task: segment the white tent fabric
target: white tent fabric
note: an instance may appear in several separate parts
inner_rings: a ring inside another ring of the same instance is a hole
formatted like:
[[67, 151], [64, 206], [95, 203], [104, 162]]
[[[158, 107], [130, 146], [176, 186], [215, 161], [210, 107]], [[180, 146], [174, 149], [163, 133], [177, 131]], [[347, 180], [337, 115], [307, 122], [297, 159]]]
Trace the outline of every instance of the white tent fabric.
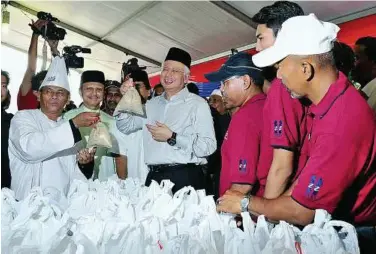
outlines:
[[[49, 12], [63, 22], [98, 37], [133, 51], [162, 63], [164, 56], [170, 47], [179, 47], [184, 49], [192, 55], [193, 61], [199, 62], [208, 57], [237, 48], [252, 44], [256, 41], [254, 28], [225, 11], [209, 1], [183, 1], [169, 2], [133, 1], [24, 1], [19, 3], [33, 10]], [[107, 79], [120, 79], [121, 63], [133, 57], [103, 44], [71, 31], [67, 30], [66, 38], [60, 45], [60, 50], [67, 45], [78, 45], [91, 48], [93, 54], [85, 55], [85, 69], [99, 69], [105, 72]], [[315, 13], [320, 19], [337, 23], [343, 22], [366, 15], [376, 13], [376, 5], [374, 1], [300, 1], [299, 3], [306, 13]], [[30, 40], [31, 32], [29, 25], [31, 19], [36, 20], [37, 17], [8, 5], [8, 10], [11, 14], [10, 29], [7, 34], [2, 33], [1, 43], [27, 52]], [[251, 18], [262, 6], [270, 5], [273, 1], [227, 1], [226, 3]], [[159, 72], [159, 66], [142, 60], [138, 64], [148, 66], [147, 71], [151, 73]], [[40, 40], [40, 54], [44, 40]]]

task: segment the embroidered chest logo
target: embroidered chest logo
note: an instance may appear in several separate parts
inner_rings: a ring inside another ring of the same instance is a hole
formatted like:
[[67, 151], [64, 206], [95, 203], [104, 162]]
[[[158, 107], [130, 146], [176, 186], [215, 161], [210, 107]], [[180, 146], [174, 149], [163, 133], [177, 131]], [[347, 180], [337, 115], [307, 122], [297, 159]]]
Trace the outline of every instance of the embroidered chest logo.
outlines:
[[224, 140], [227, 140], [228, 138], [228, 131], [226, 131], [224, 138]]
[[314, 174], [311, 178], [306, 191], [306, 196], [312, 199], [314, 199], [316, 198], [318, 193], [323, 185], [323, 179], [321, 178], [317, 178]]
[[247, 170], [247, 160], [241, 159], [239, 161], [239, 171], [243, 173], [245, 173]]
[[274, 123], [274, 135], [278, 137], [280, 137], [282, 134], [283, 123], [282, 120], [275, 120]]

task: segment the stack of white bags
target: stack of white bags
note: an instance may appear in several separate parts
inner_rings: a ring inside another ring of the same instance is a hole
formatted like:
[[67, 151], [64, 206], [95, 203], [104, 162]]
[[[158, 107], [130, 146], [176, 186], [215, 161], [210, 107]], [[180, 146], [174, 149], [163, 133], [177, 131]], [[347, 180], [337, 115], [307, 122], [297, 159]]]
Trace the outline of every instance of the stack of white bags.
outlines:
[[[10, 189], [2, 189], [1, 253], [13, 254], [17, 253], [86, 254], [109, 253], [152, 254], [156, 253], [183, 254], [193, 254], [222, 253], [226, 254], [247, 253], [263, 253], [267, 254], [278, 253], [359, 253], [357, 237], [353, 226], [344, 222], [330, 220], [330, 216], [323, 210], [316, 211], [315, 222], [301, 230], [283, 221], [276, 225], [268, 223], [263, 216], [259, 216], [257, 223], [253, 222], [247, 212], [242, 214], [244, 231], [238, 228], [232, 215], [218, 214], [212, 196], [206, 196], [205, 191], [196, 191], [188, 186], [171, 196], [171, 190], [174, 184], [169, 181], [164, 181], [159, 185], [154, 181], [150, 187], [145, 187], [136, 180], [128, 179], [124, 181], [116, 180], [86, 182], [74, 181], [66, 198], [53, 188], [42, 191], [40, 188], [34, 188], [26, 199], [16, 202], [13, 193]], [[338, 232], [334, 227], [341, 228]]]

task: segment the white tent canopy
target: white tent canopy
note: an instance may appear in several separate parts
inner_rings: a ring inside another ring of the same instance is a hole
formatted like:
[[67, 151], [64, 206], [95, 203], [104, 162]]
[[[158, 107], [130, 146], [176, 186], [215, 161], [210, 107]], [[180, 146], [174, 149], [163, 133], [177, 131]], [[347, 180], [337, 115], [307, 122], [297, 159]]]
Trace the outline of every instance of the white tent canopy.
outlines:
[[[7, 8], [11, 15], [10, 29], [7, 34], [2, 33], [2, 44], [23, 51], [27, 51], [30, 42], [31, 30], [28, 25], [31, 19], [36, 20], [35, 12], [40, 11], [48, 12], [59, 19], [62, 27], [68, 28], [65, 40], [60, 43], [59, 50], [68, 45], [78, 45], [91, 48], [93, 54], [85, 56], [85, 69], [96, 69], [104, 71], [108, 79], [120, 79], [121, 63], [136, 55], [140, 65], [148, 66], [147, 73], [154, 73], [159, 71], [159, 65], [163, 60], [169, 48], [174, 46], [182, 48], [189, 52], [196, 63], [202, 62], [211, 57], [224, 52], [228, 52], [232, 48], [238, 48], [253, 44], [255, 40], [255, 30], [250, 18], [264, 6], [270, 5], [272, 1], [253, 2], [249, 1], [230, 2], [188, 1], [165, 2], [135, 1], [114, 2], [108, 1], [95, 2], [91, 1], [29, 1], [15, 2], [11, 1]], [[376, 13], [376, 3], [372, 1], [304, 1], [299, 3], [306, 13], [314, 12], [319, 18], [339, 23], [370, 14]], [[44, 41], [40, 39], [40, 50]], [[130, 56], [123, 53], [131, 51]]]

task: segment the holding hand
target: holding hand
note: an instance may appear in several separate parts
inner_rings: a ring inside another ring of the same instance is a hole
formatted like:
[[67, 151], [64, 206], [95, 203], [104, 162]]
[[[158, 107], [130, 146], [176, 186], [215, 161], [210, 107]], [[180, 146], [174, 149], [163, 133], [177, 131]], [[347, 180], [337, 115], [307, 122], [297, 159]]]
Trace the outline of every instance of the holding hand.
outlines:
[[79, 114], [74, 118], [72, 120], [74, 124], [77, 128], [84, 127], [91, 127], [101, 120], [100, 119], [99, 113], [91, 112], [84, 112]]
[[169, 129], [166, 125], [159, 122], [156, 122], [156, 126], [152, 125], [146, 124], [146, 126], [148, 130], [151, 134], [153, 139], [160, 142], [165, 142], [172, 137], [173, 132]]
[[30, 25], [32, 29], [34, 34], [38, 35], [39, 37], [39, 35], [44, 33], [45, 32], [41, 30], [43, 26], [47, 25], [48, 21], [44, 20], [40, 20], [38, 19], [35, 23], [32, 19], [32, 24], [29, 24], [29, 27]]
[[85, 148], [77, 153], [76, 158], [77, 156], [77, 162], [82, 165], [87, 164], [93, 161], [94, 160], [94, 156], [96, 151], [96, 148], [91, 148], [93, 149], [87, 148]]
[[122, 94], [123, 95], [128, 91], [130, 87], [134, 87], [133, 79], [131, 77], [130, 79], [130, 74], [128, 74], [125, 78], [120, 88], [120, 91]]
[[217, 211], [219, 212], [223, 212], [235, 214], [240, 214], [241, 212], [241, 201], [244, 197], [244, 194], [240, 192], [236, 191], [228, 190], [224, 195], [217, 200]]

